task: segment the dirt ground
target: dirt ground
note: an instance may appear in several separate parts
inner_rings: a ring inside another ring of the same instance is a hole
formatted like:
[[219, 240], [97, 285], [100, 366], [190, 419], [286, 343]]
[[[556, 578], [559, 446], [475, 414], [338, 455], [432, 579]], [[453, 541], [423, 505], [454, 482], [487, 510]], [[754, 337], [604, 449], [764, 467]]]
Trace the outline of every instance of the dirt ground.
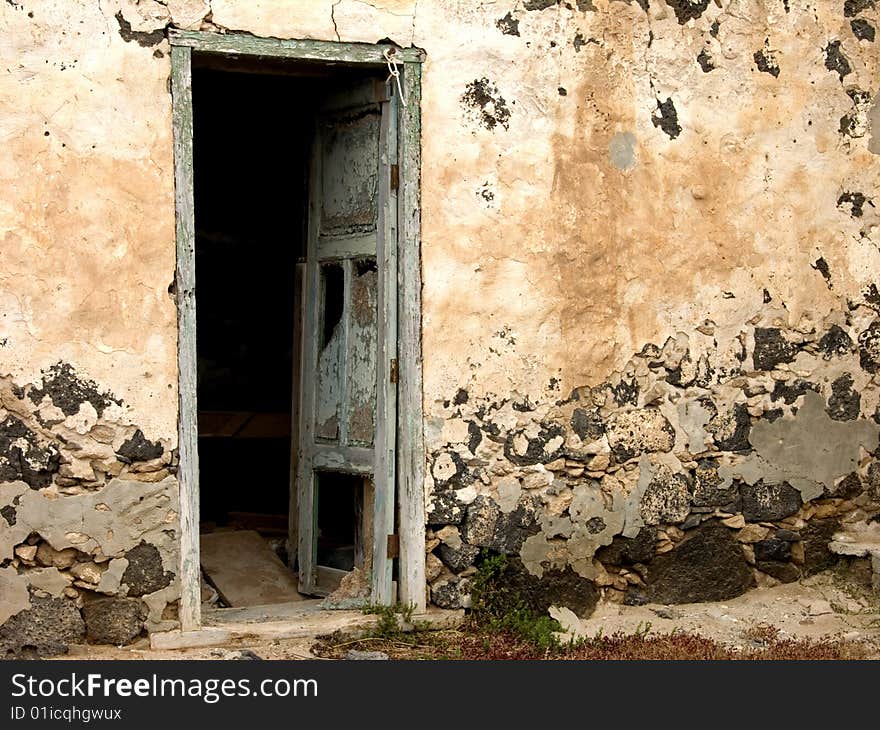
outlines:
[[[871, 589], [829, 571], [795, 583], [755, 589], [740, 597], [721, 603], [666, 606], [654, 605], [634, 606], [600, 603], [590, 619], [579, 621], [564, 613], [556, 616], [569, 633], [589, 637], [639, 633], [666, 634], [676, 631], [701, 635], [728, 646], [748, 649], [757, 645], [755, 629], [762, 626], [776, 627], [779, 639], [843, 639], [864, 644], [867, 658], [880, 659], [880, 599]], [[171, 650], [151, 650], [147, 638], [123, 647], [74, 645], [62, 659], [184, 660], [249, 659], [321, 659], [312, 652], [317, 636], [282, 640], [238, 640], [222, 646]]]
[[729, 646], [749, 648], [756, 644], [752, 629], [764, 625], [777, 627], [779, 639], [809, 639], [840, 638], [864, 643], [871, 658], [880, 658], [880, 600], [866, 588], [839, 580], [835, 573], [825, 572], [797, 582], [768, 588], [759, 588], [724, 603], [632, 606], [600, 604], [592, 617], [579, 623], [580, 634], [591, 637], [600, 632], [606, 636], [615, 632], [632, 633], [647, 630], [651, 633], [669, 633], [675, 630], [702, 635]]

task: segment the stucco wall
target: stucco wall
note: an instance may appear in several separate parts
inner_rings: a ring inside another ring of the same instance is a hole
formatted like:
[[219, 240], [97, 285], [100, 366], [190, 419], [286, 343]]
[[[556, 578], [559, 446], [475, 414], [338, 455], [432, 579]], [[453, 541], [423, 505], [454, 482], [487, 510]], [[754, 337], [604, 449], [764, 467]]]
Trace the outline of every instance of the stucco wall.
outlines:
[[[15, 415], [7, 440], [30, 439], [36, 487], [19, 468], [2, 487], [20, 497], [81, 501], [146, 482], [164, 485], [161, 521], [111, 548], [119, 561], [155, 528], [164, 571], [174, 573], [174, 452], [177, 413], [173, 201], [167, 26], [371, 43], [385, 38], [424, 48], [422, 189], [426, 443], [429, 453], [426, 493], [433, 548], [428, 568], [441, 602], [460, 604], [470, 561], [449, 557], [483, 509], [528, 513], [514, 549], [533, 578], [552, 567], [594, 582], [593, 550], [614, 538], [612, 526], [598, 540], [584, 537], [596, 498], [640, 511], [642, 496], [661, 465], [690, 484], [681, 498], [693, 507], [698, 456], [726, 478], [752, 486], [768, 474], [768, 456], [749, 472], [757, 438], [732, 443], [709, 421], [747, 407], [750, 430], [771, 423], [774, 383], [808, 382], [775, 422], [795, 424], [811, 389], [827, 401], [850, 380], [860, 399], [846, 413], [861, 442], [845, 465], [869, 492], [877, 404], [878, 250], [878, 56], [872, 34], [879, 16], [872, 2], [667, 2], [362, 0], [8, 0], [0, 5], [0, 171], [4, 193], [0, 202], [0, 367], [5, 415]], [[28, 573], [48, 566], [0, 554], [18, 602], [2, 604], [10, 616], [34, 600], [60, 600], [50, 591], [27, 596]], [[139, 430], [152, 458], [127, 464], [114, 456]], [[642, 445], [614, 452], [619, 419], [635, 429]], [[771, 340], [784, 356], [755, 359], [756, 326]], [[848, 339], [826, 360], [820, 342], [834, 324]], [[777, 465], [776, 482], [808, 479], [799, 463]], [[846, 473], [828, 475], [821, 493], [798, 491], [804, 501], [827, 498]], [[80, 401], [59, 409], [58, 375]], [[675, 524], [683, 508], [656, 517], [657, 528]], [[873, 507], [834, 507], [863, 520]], [[464, 545], [497, 544], [497, 514], [491, 536]], [[76, 559], [88, 563], [100, 546], [90, 544]], [[558, 518], [573, 523], [567, 536], [549, 521]], [[708, 397], [705, 414], [684, 406]], [[111, 404], [98, 415], [91, 392]]]

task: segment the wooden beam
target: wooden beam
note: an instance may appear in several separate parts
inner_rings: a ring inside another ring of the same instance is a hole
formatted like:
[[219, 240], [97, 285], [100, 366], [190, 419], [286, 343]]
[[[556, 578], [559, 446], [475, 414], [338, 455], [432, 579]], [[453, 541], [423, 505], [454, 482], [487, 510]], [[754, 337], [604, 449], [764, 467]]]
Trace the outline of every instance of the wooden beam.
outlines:
[[315, 590], [315, 595], [329, 595], [338, 589], [342, 580], [350, 572], [327, 566], [316, 565], [317, 576]]
[[363, 475], [371, 475], [374, 470], [374, 453], [372, 449], [359, 447], [341, 447], [334, 445], [314, 444], [308, 447], [308, 455], [310, 456], [313, 468], [317, 470]]
[[178, 377], [179, 407], [178, 422], [180, 529], [180, 563], [179, 580], [180, 588], [179, 619], [183, 632], [199, 628], [201, 617], [199, 533], [198, 434], [196, 393], [197, 379], [195, 276], [195, 238], [193, 168], [193, 126], [191, 68], [191, 51], [189, 47], [177, 46], [172, 48], [172, 74], [171, 78], [176, 220], [176, 295], [178, 310]]
[[297, 553], [300, 592], [307, 595], [314, 591], [316, 575], [315, 571], [316, 489], [311, 452], [306, 447], [314, 444], [315, 420], [315, 376], [318, 361], [317, 342], [319, 324], [318, 317], [320, 290], [319, 268], [317, 261], [317, 245], [319, 228], [320, 200], [317, 193], [321, 179], [321, 151], [320, 128], [316, 127], [311, 150], [309, 172], [308, 197], [307, 260], [302, 278], [303, 292], [303, 320], [299, 391], [299, 438], [302, 445], [298, 451], [296, 486], [296, 494], [299, 523]]
[[376, 233], [371, 233], [364, 235], [356, 235], [338, 236], [320, 235], [318, 241], [318, 247], [319, 255], [322, 261], [359, 257], [373, 257], [376, 253]]
[[405, 63], [402, 80], [406, 103], [400, 118], [400, 159], [401, 181], [398, 199], [400, 234], [399, 259], [399, 330], [398, 441], [398, 499], [400, 542], [399, 591], [401, 604], [414, 605], [417, 613], [426, 611], [424, 471], [426, 462], [423, 431], [422, 353], [421, 340], [421, 232], [420, 211], [421, 119], [421, 66], [417, 63]]
[[305, 317], [304, 310], [303, 289], [305, 281], [305, 263], [296, 263], [294, 273], [294, 323], [292, 357], [291, 422], [288, 528], [288, 564], [291, 569], [295, 567], [299, 548], [299, 500], [297, 492], [297, 478], [300, 456], [299, 450], [300, 416], [300, 386], [303, 342], [302, 344], [303, 325]]
[[416, 48], [400, 48], [390, 44], [343, 43], [330, 41], [269, 38], [262, 38], [240, 33], [211, 33], [173, 29], [168, 32], [172, 46], [187, 47], [196, 51], [229, 55], [260, 56], [342, 64], [369, 64], [384, 65], [383, 51], [393, 49], [397, 62], [420, 62], [424, 60], [424, 51]]
[[397, 270], [398, 226], [397, 191], [391, 188], [390, 168], [398, 161], [399, 99], [391, 99], [382, 105], [383, 111], [380, 129], [379, 201], [377, 227], [378, 298], [377, 397], [377, 412], [375, 436], [374, 511], [372, 570], [372, 602], [381, 605], [392, 605], [392, 563], [387, 554], [387, 536], [393, 534], [395, 521], [397, 388], [391, 377], [392, 361], [398, 357], [397, 345], [398, 289]]

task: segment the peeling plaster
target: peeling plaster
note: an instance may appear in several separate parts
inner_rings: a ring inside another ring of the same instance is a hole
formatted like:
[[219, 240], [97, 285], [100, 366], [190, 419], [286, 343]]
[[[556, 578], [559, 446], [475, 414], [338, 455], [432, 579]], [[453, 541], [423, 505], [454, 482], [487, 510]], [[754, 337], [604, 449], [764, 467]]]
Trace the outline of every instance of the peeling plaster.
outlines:
[[868, 112], [868, 119], [869, 127], [871, 131], [870, 138], [868, 145], [868, 150], [874, 154], [880, 154], [880, 94], [878, 94]]
[[0, 568], [0, 606], [0, 626], [9, 618], [26, 609], [30, 606], [30, 597], [26, 582], [20, 578], [14, 567]]
[[[167, 605], [178, 598], [180, 594], [179, 580], [175, 577], [171, 584], [164, 588], [152, 593], [141, 596], [141, 600], [145, 603], [148, 609], [147, 622], [159, 628], [163, 625], [163, 612]], [[167, 622], [165, 628], [168, 629]]]
[[167, 0], [167, 6], [173, 22], [176, 27], [191, 30], [198, 30], [202, 22], [211, 12], [211, 8], [209, 0]]
[[[73, 547], [85, 553], [100, 549], [105, 556], [117, 556], [144, 540], [162, 549], [164, 569], [176, 572], [175, 524], [165, 522], [169, 511], [177, 511], [178, 482], [172, 477], [167, 477], [162, 481], [152, 484], [114, 479], [104, 488], [88, 494], [50, 499], [20, 483], [5, 486], [20, 498], [17, 508], [18, 519], [15, 525], [0, 532], [0, 555], [11, 554], [14, 546], [24, 540], [32, 531], [36, 531], [57, 550]], [[97, 505], [107, 505], [110, 509], [97, 509]]]
[[821, 488], [812, 487], [814, 483], [832, 489], [836, 480], [852, 472], [858, 465], [861, 447], [873, 452], [877, 447], [880, 425], [864, 420], [844, 422], [832, 420], [827, 414], [821, 397], [809, 390], [804, 397], [804, 402], [794, 419], [780, 419], [771, 423], [760, 421], [753, 427], [749, 438], [759, 456], [769, 465], [783, 472], [790, 483], [801, 491], [804, 500], [821, 495]]
[[103, 572], [99, 583], [95, 590], [98, 592], [113, 595], [120, 591], [122, 577], [128, 565], [128, 560], [124, 558], [113, 558], [109, 563], [107, 570]]
[[512, 512], [517, 507], [522, 490], [519, 481], [515, 479], [503, 479], [497, 486], [499, 504], [502, 512], [507, 513]]
[[[144, 541], [156, 547], [166, 571], [176, 574], [178, 569], [177, 481], [171, 476], [152, 484], [115, 478], [100, 489], [80, 495], [59, 495], [48, 490], [35, 491], [22, 482], [0, 483], [0, 502], [14, 504], [16, 513], [15, 524], [0, 527], [0, 556], [11, 557], [15, 547], [35, 533], [55, 551], [69, 551], [73, 556], [65, 564], [70, 570], [63, 572], [56, 567], [20, 567], [18, 571], [10, 567], [0, 572], [0, 623], [29, 606], [29, 589], [37, 589], [58, 597], [81, 576], [87, 581], [79, 587], [109, 595], [125, 595], [125, 586], [120, 582], [129, 562], [122, 555]], [[178, 598], [179, 587], [176, 581], [150, 597], [151, 622], [159, 621], [166, 604]], [[86, 578], [82, 571], [84, 567], [101, 578]], [[73, 562], [90, 558], [96, 562]]]
[[30, 587], [42, 590], [53, 596], [58, 597], [62, 595], [64, 589], [71, 585], [71, 580], [67, 579], [56, 567], [36, 569], [28, 572], [26, 582]]
[[705, 428], [713, 416], [704, 406], [697, 401], [683, 401], [678, 404], [678, 411], [680, 427], [684, 433], [687, 440], [687, 450], [692, 454], [699, 454], [705, 450], [707, 440], [709, 436]]
[[634, 167], [636, 163], [636, 138], [631, 132], [620, 132], [614, 135], [608, 145], [608, 151], [613, 165], [620, 170], [628, 170]]

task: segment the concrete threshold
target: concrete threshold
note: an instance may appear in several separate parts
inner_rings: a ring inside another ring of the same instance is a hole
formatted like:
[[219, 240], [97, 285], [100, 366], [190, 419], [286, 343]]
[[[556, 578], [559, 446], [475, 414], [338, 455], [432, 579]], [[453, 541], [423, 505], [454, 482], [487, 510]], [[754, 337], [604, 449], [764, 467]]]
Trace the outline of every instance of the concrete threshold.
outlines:
[[[320, 608], [321, 598], [292, 603], [236, 608], [215, 609], [203, 612], [203, 624], [200, 629], [189, 631], [175, 630], [150, 634], [151, 649], [177, 649], [219, 646], [238, 640], [278, 640], [320, 636], [338, 631], [356, 636], [365, 635], [378, 623], [379, 617], [356, 610]], [[464, 611], [431, 608], [426, 613], [414, 616], [413, 621], [421, 627], [435, 630], [456, 627], [463, 621]], [[402, 630], [412, 630], [413, 626], [401, 625]]]

